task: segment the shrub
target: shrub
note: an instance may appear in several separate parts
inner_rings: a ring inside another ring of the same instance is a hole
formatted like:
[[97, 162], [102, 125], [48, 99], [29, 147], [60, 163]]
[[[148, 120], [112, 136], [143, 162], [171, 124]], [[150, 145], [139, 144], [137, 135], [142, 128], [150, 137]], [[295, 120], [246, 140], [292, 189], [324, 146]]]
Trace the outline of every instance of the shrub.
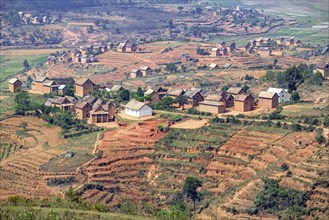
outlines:
[[283, 171], [287, 171], [289, 169], [289, 165], [285, 164], [287, 163], [282, 163], [284, 164], [281, 164], [281, 168]]
[[318, 133], [315, 138], [318, 143], [321, 144], [325, 143], [326, 141], [325, 137], [320, 133]]
[[293, 125], [292, 123], [291, 129], [294, 131], [301, 131], [302, 130], [302, 126], [299, 124], [294, 123]]

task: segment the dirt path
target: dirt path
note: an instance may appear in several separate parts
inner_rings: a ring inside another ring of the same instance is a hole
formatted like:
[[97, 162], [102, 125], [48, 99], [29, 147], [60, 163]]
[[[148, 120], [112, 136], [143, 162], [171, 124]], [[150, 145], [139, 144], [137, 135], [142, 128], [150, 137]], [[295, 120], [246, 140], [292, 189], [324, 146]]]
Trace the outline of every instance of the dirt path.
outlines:
[[207, 119], [204, 119], [200, 120], [189, 120], [179, 123], [175, 124], [171, 126], [172, 128], [189, 129], [196, 129], [206, 126], [208, 124], [208, 120]]

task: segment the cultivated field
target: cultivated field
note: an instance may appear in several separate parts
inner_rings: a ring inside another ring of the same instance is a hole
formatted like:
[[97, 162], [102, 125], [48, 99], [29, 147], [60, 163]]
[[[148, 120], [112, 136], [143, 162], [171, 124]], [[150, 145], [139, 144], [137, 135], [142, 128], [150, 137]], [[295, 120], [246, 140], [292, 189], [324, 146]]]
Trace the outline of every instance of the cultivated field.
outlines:
[[[44, 197], [55, 194], [59, 194], [66, 189], [67, 184], [50, 185], [56, 187], [51, 187], [47, 184], [53, 180], [55, 181], [73, 178], [73, 184], [77, 184], [81, 180], [75, 169], [93, 158], [92, 152], [96, 139], [97, 134], [93, 133], [74, 138], [64, 139], [60, 133], [61, 129], [58, 127], [50, 127], [42, 120], [35, 117], [14, 117], [6, 119], [0, 122], [1, 130], [0, 134], [1, 146], [1, 155], [5, 155], [1, 158], [0, 165], [0, 199], [2, 200], [14, 195], [19, 195], [32, 198], [39, 197]], [[69, 151], [76, 153], [72, 158], [64, 158], [63, 153]], [[28, 125], [26, 130], [20, 127], [20, 122], [26, 122]], [[68, 183], [72, 186], [72, 181]]]

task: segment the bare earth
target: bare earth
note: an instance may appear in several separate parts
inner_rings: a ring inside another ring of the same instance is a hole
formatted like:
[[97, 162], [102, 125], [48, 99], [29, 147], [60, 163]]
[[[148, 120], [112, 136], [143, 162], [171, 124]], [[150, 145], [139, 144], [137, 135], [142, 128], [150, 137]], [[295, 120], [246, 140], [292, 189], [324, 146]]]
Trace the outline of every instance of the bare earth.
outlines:
[[203, 127], [207, 125], [208, 121], [207, 119], [204, 119], [200, 120], [189, 120], [179, 123], [175, 124], [171, 126], [172, 128], [189, 129], [197, 129]]

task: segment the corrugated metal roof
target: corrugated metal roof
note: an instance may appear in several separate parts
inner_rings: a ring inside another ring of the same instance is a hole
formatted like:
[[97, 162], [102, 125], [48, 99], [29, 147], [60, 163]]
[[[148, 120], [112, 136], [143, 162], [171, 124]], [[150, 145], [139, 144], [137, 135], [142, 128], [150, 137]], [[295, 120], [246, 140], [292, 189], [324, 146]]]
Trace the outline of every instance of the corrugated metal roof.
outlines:
[[277, 93], [273, 92], [261, 91], [258, 97], [261, 98], [266, 98], [271, 99], [275, 96], [278, 96]]
[[224, 106], [226, 105], [222, 102], [212, 101], [206, 101], [208, 100], [200, 102], [199, 103], [200, 105], [204, 105], [217, 106]]
[[131, 109], [138, 111], [139, 110], [144, 106], [146, 105], [145, 103], [134, 100], [130, 100], [125, 106], [126, 108]]

